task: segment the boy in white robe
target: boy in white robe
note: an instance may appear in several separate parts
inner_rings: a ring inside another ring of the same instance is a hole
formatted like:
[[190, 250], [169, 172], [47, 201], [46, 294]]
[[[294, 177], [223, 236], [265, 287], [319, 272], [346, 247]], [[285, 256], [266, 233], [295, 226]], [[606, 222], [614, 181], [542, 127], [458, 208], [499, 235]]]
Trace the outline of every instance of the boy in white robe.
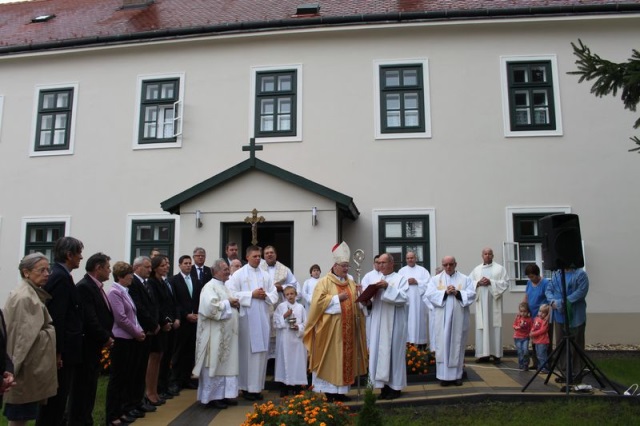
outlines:
[[304, 333], [306, 318], [306, 312], [303, 306], [296, 302], [297, 294], [296, 288], [292, 286], [286, 286], [283, 291], [286, 301], [277, 306], [273, 316], [273, 325], [276, 330], [276, 351], [275, 374], [274, 381], [282, 383], [280, 397], [297, 393], [303, 385], [307, 385], [307, 352], [302, 340]]

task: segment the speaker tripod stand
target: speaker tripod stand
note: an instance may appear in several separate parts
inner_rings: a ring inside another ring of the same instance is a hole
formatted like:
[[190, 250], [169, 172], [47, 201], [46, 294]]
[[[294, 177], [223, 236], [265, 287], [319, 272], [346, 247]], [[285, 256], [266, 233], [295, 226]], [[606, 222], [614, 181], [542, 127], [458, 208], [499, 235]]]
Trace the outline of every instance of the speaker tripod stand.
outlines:
[[[523, 387], [522, 392], [525, 392], [528, 387], [542, 370], [551, 362], [544, 385], [548, 383], [557, 366], [557, 364], [562, 354], [566, 355], [566, 368], [564, 372], [560, 370], [558, 375], [561, 380], [564, 380], [565, 385], [563, 389], [568, 396], [572, 386], [578, 383], [589, 371], [603, 389], [605, 386], [602, 379], [620, 396], [620, 392], [588, 356], [580, 346], [574, 340], [575, 336], [571, 334], [569, 325], [570, 319], [568, 315], [565, 315], [563, 327], [564, 335], [562, 339], [555, 349], [549, 356], [544, 364], [538, 365], [538, 369], [528, 383]], [[565, 269], [560, 267], [563, 307], [567, 307], [567, 293]], [[582, 366], [580, 370], [577, 374], [573, 375], [573, 362], [572, 351], [574, 351], [582, 362]]]

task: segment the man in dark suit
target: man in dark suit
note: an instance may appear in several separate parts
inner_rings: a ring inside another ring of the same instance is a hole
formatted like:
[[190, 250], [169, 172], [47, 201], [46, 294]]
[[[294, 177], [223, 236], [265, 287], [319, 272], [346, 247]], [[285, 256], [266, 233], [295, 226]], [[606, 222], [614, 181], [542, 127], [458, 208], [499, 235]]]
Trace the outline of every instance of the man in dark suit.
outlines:
[[87, 272], [83, 278], [76, 285], [83, 309], [83, 343], [82, 347], [83, 361], [73, 379], [69, 399], [69, 425], [77, 425], [81, 426], [94, 424], [92, 414], [95, 402], [98, 380], [100, 372], [100, 360], [103, 348], [109, 349], [113, 346], [114, 340], [112, 335], [113, 315], [106, 295], [103, 288], [103, 282], [108, 280], [111, 272], [110, 257], [103, 253], [96, 253], [88, 258], [85, 268]]
[[205, 266], [206, 256], [206, 252], [204, 248], [200, 247], [196, 247], [193, 251], [193, 265], [191, 271], [192, 282], [198, 282], [201, 288], [203, 286], [212, 279], [212, 272], [209, 266]]
[[[148, 337], [157, 334], [160, 330], [160, 326], [158, 322], [158, 307], [149, 288], [147, 287], [146, 282], [150, 275], [151, 271], [151, 261], [149, 257], [145, 256], [141, 256], [134, 259], [132, 267], [134, 272], [132, 282], [128, 289], [130, 295], [136, 306], [137, 316], [138, 321]], [[135, 381], [136, 385], [131, 394], [135, 396], [128, 404], [127, 402], [125, 409], [130, 417], [144, 417], [144, 413], [156, 411], [156, 407], [144, 402], [145, 392], [145, 383], [146, 373], [149, 351], [148, 338], [145, 341], [135, 345], [135, 349], [132, 355], [131, 368], [131, 374], [135, 375]]]
[[65, 412], [69, 390], [74, 373], [82, 361], [82, 337], [83, 329], [82, 306], [78, 292], [71, 275], [71, 271], [78, 268], [82, 258], [83, 243], [75, 238], [66, 236], [59, 239], [54, 243], [53, 254], [54, 263], [47, 282], [43, 288], [53, 297], [47, 302], [47, 307], [52, 319], [56, 334], [56, 351], [58, 371], [58, 393], [53, 397], [49, 398], [47, 404], [40, 407], [36, 424], [40, 426], [49, 425], [62, 425], [66, 423]]
[[225, 246], [225, 254], [223, 258], [227, 264], [227, 265], [231, 266], [231, 262], [236, 259], [240, 261], [244, 266], [246, 263], [246, 261], [238, 256], [239, 248], [236, 242], [229, 241]]
[[182, 388], [198, 388], [191, 381], [191, 373], [194, 367], [195, 355], [195, 346], [200, 295], [202, 287], [197, 281], [192, 280], [190, 273], [192, 269], [192, 260], [190, 256], [184, 255], [179, 258], [180, 272], [172, 277], [170, 281], [177, 301], [181, 326], [177, 331], [175, 349], [172, 360], [171, 386], [169, 390], [173, 392]]

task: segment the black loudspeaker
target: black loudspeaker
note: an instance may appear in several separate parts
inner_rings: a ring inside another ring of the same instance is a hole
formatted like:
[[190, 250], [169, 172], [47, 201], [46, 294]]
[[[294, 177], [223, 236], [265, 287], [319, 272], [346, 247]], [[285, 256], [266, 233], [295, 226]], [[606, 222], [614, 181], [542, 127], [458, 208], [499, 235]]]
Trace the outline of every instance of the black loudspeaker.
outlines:
[[584, 258], [582, 248], [582, 241], [578, 216], [574, 214], [556, 214], [543, 217], [539, 220], [540, 230], [540, 234], [542, 237], [542, 256], [545, 270], [554, 270], [566, 268], [579, 268], [584, 266]]

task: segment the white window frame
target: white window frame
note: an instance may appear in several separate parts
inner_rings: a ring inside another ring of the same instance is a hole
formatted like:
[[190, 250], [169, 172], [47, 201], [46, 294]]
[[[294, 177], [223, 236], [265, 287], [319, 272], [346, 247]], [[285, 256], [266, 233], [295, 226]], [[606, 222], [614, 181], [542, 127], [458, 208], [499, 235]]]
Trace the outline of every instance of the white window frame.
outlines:
[[[135, 118], [133, 132], [133, 142], [132, 146], [134, 150], [156, 149], [181, 148], [183, 140], [183, 128], [185, 84], [185, 72], [178, 72], [176, 73], [148, 74], [142, 74], [137, 76], [136, 93]], [[175, 142], [167, 142], [149, 143], [139, 144], [139, 138], [142, 96], [142, 88], [143, 82], [150, 80], [162, 80], [165, 79], [178, 79], [179, 94], [178, 99], [173, 105], [174, 111], [174, 129], [173, 136], [177, 138]], [[175, 113], [179, 110], [179, 114]]]
[[18, 255], [18, 260], [21, 260], [24, 256], [24, 250], [26, 245], [27, 235], [27, 225], [37, 223], [64, 222], [65, 224], [64, 236], [70, 236], [71, 220], [71, 216], [26, 216], [22, 217], [21, 224], [21, 238], [19, 250]]
[[[567, 214], [571, 213], [571, 207], [567, 206], [528, 207], [516, 207], [508, 206], [506, 209], [506, 231], [507, 241], [503, 243], [503, 262], [509, 273], [509, 282], [511, 291], [520, 292], [525, 292], [525, 286], [520, 286], [516, 285], [516, 281], [519, 274], [520, 266], [520, 260], [508, 259], [506, 247], [512, 244], [518, 249], [519, 245], [514, 240], [515, 234], [513, 224], [514, 215], [523, 214], [538, 214], [542, 213], [557, 214]], [[513, 273], [508, 266], [512, 264], [516, 268], [517, 274]], [[536, 249], [536, 256], [541, 256], [541, 250]]]
[[[430, 96], [428, 59], [424, 58], [408, 58], [406, 59], [382, 60], [374, 60], [373, 64], [374, 100], [374, 136], [376, 140], [408, 139], [423, 138], [431, 138], [431, 119], [430, 114], [431, 110], [430, 103]], [[403, 133], [382, 133], [381, 110], [381, 95], [380, 68], [383, 66], [402, 66], [405, 65], [422, 65], [423, 91], [424, 97], [423, 102], [424, 106], [423, 119], [425, 124], [425, 128], [424, 132]]]
[[178, 258], [177, 254], [180, 253], [179, 241], [180, 231], [180, 216], [167, 213], [133, 213], [131, 214], [127, 214], [126, 233], [125, 246], [124, 251], [125, 255], [125, 259], [130, 259], [131, 253], [131, 247], [132, 243], [131, 239], [132, 233], [132, 226], [134, 221], [154, 221], [158, 220], [165, 221], [174, 220], [174, 264]]
[[[373, 254], [378, 254], [380, 238], [378, 233], [380, 217], [391, 216], [429, 216], [429, 243], [430, 259], [429, 263], [434, 268], [436, 264], [436, 212], [434, 208], [408, 208], [406, 209], [376, 209], [372, 210], [372, 240], [373, 244], [370, 259], [373, 259]], [[433, 271], [428, 272], [433, 273]]]
[[[32, 116], [32, 128], [30, 141], [29, 145], [30, 149], [29, 156], [32, 157], [74, 155], [74, 149], [76, 122], [78, 107], [79, 82], [71, 82], [66, 83], [41, 85], [35, 85], [34, 98], [34, 108]], [[36, 151], [35, 147], [36, 141], [36, 135], [38, 123], [38, 116], [40, 92], [43, 90], [59, 90], [73, 88], [73, 93], [70, 124], [69, 129], [69, 147], [65, 150], [44, 150]]]
[[250, 72], [250, 99], [248, 105], [250, 106], [249, 117], [249, 138], [253, 138], [256, 133], [255, 115], [256, 113], [256, 91], [257, 77], [258, 73], [265, 72], [296, 71], [296, 128], [295, 135], [291, 136], [255, 137], [255, 142], [260, 144], [267, 143], [301, 142], [303, 137], [303, 110], [302, 106], [303, 102], [303, 69], [302, 64], [290, 64], [288, 65], [266, 66], [252, 66]]
[[[506, 55], [500, 57], [500, 69], [502, 96], [503, 122], [505, 137], [538, 137], [559, 136], [563, 136], [563, 131], [560, 96], [560, 89], [558, 68], [556, 55]], [[509, 101], [509, 88], [507, 68], [507, 64], [513, 62], [527, 62], [550, 61], [553, 84], [553, 94], [556, 129], [550, 130], [511, 131], [511, 127]]]

